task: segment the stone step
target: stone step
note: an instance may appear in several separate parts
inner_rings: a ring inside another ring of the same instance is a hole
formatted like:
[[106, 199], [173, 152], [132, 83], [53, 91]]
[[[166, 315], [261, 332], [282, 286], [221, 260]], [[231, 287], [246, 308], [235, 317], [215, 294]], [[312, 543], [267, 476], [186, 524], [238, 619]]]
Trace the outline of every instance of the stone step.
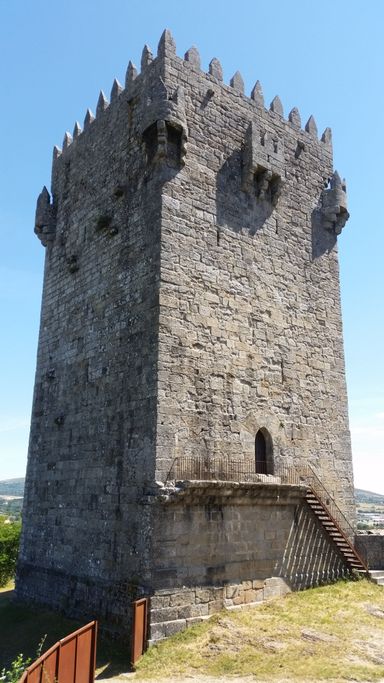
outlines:
[[329, 536], [333, 541], [341, 553], [351, 569], [365, 574], [365, 568], [358, 559], [353, 549], [330, 517], [327, 511], [313, 493], [307, 493], [306, 498], [307, 502], [310, 507], [323, 526]]
[[352, 562], [353, 561], [357, 563], [361, 566], [363, 566], [361, 562], [358, 557], [352, 549], [348, 548], [339, 548], [341, 552], [342, 552], [344, 556], [350, 558]]
[[370, 576], [373, 580], [375, 578], [379, 579], [384, 578], [384, 570], [370, 570], [369, 572]]

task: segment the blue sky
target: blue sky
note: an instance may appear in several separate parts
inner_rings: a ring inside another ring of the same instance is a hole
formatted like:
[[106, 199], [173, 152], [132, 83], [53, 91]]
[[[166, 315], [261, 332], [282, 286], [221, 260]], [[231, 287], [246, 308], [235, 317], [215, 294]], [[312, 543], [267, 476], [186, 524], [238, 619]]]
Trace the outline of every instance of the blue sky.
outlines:
[[333, 131], [335, 167], [347, 179], [350, 219], [339, 240], [347, 376], [356, 485], [384, 494], [384, 421], [383, 304], [384, 202], [383, 173], [384, 49], [383, 45], [384, 3], [380, 0], [322, 0], [321, 4], [308, 0], [274, 0], [273, 4], [254, 0], [167, 1], [149, 0], [0, 0], [0, 77], [2, 100], [0, 111], [1, 148], [0, 161], [0, 295], [2, 318], [0, 341], [0, 479], [24, 475], [35, 365], [43, 268], [44, 250], [33, 233], [36, 197], [45, 183], [49, 187], [53, 144], [61, 145], [65, 130], [72, 131], [76, 119], [82, 123], [87, 107], [95, 109], [100, 88], [109, 96], [114, 76], [122, 82], [129, 59], [139, 65], [142, 48], [146, 42], [155, 50], [163, 28], [171, 28], [180, 57], [194, 43], [202, 56], [202, 67], [207, 69], [212, 56], [220, 59], [227, 83], [237, 69], [242, 73], [248, 95], [257, 79], [262, 82], [266, 104], [279, 94], [286, 116], [293, 106], [298, 106], [304, 123], [313, 113], [320, 133], [329, 125]]

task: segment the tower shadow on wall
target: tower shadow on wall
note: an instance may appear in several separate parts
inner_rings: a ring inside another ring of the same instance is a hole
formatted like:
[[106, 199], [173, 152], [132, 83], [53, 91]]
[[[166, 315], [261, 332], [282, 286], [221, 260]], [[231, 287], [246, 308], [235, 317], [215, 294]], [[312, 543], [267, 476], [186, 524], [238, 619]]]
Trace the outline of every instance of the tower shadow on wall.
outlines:
[[320, 257], [326, 253], [331, 253], [337, 242], [337, 235], [333, 232], [328, 231], [324, 229], [322, 215], [319, 208], [315, 208], [311, 215], [311, 225], [312, 247], [312, 261]]
[[235, 150], [226, 160], [217, 175], [216, 192], [216, 202], [217, 222], [220, 227], [226, 227], [237, 233], [244, 232], [254, 235], [271, 215], [274, 208], [273, 203], [267, 199], [262, 199], [258, 179], [254, 177], [254, 185], [245, 191], [242, 186], [242, 150]]

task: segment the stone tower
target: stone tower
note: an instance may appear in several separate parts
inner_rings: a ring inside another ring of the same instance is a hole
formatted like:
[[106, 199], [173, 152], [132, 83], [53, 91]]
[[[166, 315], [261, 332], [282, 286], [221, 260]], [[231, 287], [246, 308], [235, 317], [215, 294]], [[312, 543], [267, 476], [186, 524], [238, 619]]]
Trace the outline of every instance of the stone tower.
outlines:
[[62, 151], [54, 150], [51, 196], [45, 188], [38, 199], [35, 231], [47, 251], [17, 591], [19, 597], [53, 606], [69, 613], [100, 618], [105, 627], [122, 636], [130, 634], [130, 601], [140, 595], [152, 596], [150, 638], [160, 638], [227, 605], [258, 601], [274, 591], [307, 586], [347, 572], [344, 560], [305, 502], [305, 486], [297, 474], [308, 463], [346, 516], [353, 516], [353, 488], [339, 292], [337, 238], [347, 219], [345, 185], [333, 168], [330, 129], [319, 140], [313, 116], [302, 130], [299, 112], [294, 108], [286, 121], [278, 96], [266, 110], [258, 81], [248, 98], [239, 72], [225, 85], [219, 60], [213, 58], [205, 74], [195, 47], [179, 58], [170, 32], [164, 31], [155, 59], [145, 46], [139, 74], [130, 62], [124, 88], [115, 80], [109, 103], [101, 92], [95, 116], [88, 110], [84, 123], [65, 135]]

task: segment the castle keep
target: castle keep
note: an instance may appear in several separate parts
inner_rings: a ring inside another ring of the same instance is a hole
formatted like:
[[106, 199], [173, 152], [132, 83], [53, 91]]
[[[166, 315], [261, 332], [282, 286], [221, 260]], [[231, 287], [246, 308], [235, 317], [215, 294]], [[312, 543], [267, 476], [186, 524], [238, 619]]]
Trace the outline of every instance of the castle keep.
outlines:
[[[124, 89], [115, 80], [109, 103], [101, 92], [95, 117], [88, 110], [84, 123], [65, 135], [63, 148], [54, 150], [51, 195], [45, 188], [38, 198], [35, 231], [47, 251], [17, 591], [18, 596], [78, 615], [100, 618], [105, 627], [123, 638], [130, 634], [131, 600], [141, 596], [151, 596], [149, 638], [159, 639], [222, 608], [259, 601], [275, 593], [316, 584], [346, 574], [357, 564], [347, 543], [331, 533], [325, 507], [333, 505], [353, 523], [353, 488], [339, 292], [337, 238], [347, 219], [345, 185], [333, 168], [331, 134], [327, 128], [320, 139], [313, 116], [302, 129], [299, 112], [294, 108], [286, 119], [278, 96], [266, 110], [259, 82], [247, 97], [239, 72], [225, 85], [219, 60], [213, 58], [205, 74], [195, 47], [178, 58], [172, 36], [165, 30], [155, 58], [145, 46], [139, 74], [130, 62]], [[308, 495], [308, 480], [317, 481], [319, 500]]]

